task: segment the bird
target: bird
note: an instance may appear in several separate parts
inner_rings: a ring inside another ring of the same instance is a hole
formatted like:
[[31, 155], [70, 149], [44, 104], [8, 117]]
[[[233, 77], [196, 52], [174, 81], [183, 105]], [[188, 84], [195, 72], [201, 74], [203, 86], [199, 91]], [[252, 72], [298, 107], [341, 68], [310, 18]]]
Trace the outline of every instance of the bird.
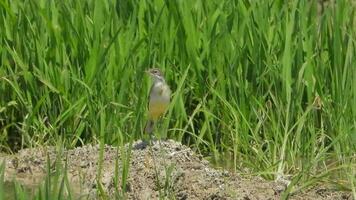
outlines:
[[165, 79], [160, 69], [156, 68], [152, 68], [146, 71], [150, 76], [153, 82], [151, 87], [150, 89], [148, 103], [148, 119], [145, 128], [145, 133], [150, 134], [153, 132], [155, 124], [164, 114], [166, 111], [170, 103], [171, 91], [169, 85], [167, 84]]

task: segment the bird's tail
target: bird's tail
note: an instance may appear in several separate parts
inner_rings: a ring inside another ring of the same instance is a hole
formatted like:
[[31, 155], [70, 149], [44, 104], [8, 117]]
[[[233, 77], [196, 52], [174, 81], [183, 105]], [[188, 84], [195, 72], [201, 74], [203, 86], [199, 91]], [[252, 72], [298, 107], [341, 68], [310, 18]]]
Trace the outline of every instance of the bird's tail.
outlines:
[[149, 134], [152, 133], [152, 132], [154, 128], [154, 121], [152, 120], [148, 120], [145, 127], [145, 133]]

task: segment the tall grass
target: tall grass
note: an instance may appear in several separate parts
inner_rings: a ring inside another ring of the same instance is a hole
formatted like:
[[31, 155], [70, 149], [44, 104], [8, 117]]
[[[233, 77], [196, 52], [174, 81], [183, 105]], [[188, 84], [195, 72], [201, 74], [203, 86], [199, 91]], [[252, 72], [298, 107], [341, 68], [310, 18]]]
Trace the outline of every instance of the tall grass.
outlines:
[[355, 4], [346, 0], [338, 0], [321, 10], [317, 2], [304, 0], [286, 2], [277, 0], [257, 1], [252, 0], [236, 1], [204, 1], [200, 0], [186, 1], [156, 0], [115, 1], [111, 0], [67, 1], [52, 0], [26, 1], [0, 0], [0, 148], [6, 151], [15, 151], [21, 148], [46, 145], [54, 145], [63, 140], [67, 148], [89, 143], [122, 144], [143, 137], [149, 80], [144, 76], [144, 70], [153, 66], [162, 67], [174, 93], [174, 100], [162, 126], [162, 136], [172, 138], [194, 147], [205, 155], [236, 170], [246, 167], [271, 179], [284, 174], [295, 174], [292, 183], [304, 183], [302, 187], [321, 180], [346, 186], [355, 185], [355, 178], [349, 174], [355, 173], [356, 131], [356, 47]]

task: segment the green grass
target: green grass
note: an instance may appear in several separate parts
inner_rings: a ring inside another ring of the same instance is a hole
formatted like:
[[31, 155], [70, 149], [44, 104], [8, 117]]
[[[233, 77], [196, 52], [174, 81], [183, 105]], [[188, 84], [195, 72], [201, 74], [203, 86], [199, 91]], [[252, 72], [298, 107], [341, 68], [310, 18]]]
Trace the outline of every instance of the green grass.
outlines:
[[281, 174], [292, 174], [294, 178], [290, 187], [292, 192], [320, 181], [341, 185], [351, 190], [355, 184], [356, 150], [356, 41], [355, 3], [347, 0], [339, 0], [319, 13], [316, 1], [301, 0], [284, 2], [279, 0], [207, 1], [136, 0], [132, 1], [97, 0], [80, 1], [40, 0], [36, 1], [0, 0], [0, 147], [3, 151], [12, 152], [22, 148], [57, 144], [63, 141], [65, 147], [70, 148], [91, 143], [124, 144], [143, 137], [149, 82], [144, 73], [147, 68], [158, 66], [163, 69], [174, 93], [172, 104], [162, 126], [161, 136], [175, 139], [191, 146], [219, 164], [237, 170], [245, 167], [272, 180]]

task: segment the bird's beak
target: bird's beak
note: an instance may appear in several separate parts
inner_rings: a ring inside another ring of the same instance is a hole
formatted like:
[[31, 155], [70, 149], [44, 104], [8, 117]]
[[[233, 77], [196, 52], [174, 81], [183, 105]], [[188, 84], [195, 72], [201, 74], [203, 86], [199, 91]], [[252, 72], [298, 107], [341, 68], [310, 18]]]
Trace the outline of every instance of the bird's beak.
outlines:
[[150, 76], [152, 76], [153, 75], [151, 71], [149, 70], [144, 71]]

